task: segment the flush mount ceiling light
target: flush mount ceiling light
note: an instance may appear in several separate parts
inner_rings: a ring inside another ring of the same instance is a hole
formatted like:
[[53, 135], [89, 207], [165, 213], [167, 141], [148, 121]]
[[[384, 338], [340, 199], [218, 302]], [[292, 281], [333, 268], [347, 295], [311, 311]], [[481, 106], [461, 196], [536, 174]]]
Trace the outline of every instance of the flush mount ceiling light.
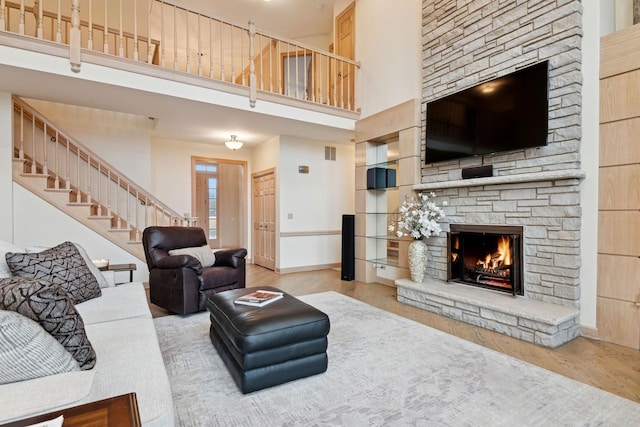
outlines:
[[244, 144], [240, 141], [236, 141], [237, 136], [235, 135], [230, 135], [230, 140], [225, 142], [225, 146], [230, 149], [235, 151], [236, 150], [240, 149], [243, 145]]

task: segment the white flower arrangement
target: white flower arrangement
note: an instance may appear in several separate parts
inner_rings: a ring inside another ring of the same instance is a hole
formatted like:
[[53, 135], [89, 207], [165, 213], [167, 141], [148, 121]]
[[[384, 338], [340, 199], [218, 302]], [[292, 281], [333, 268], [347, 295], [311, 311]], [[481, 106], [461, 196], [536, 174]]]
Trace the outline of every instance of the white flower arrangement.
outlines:
[[[396, 221], [392, 221], [388, 228], [389, 232], [394, 232], [397, 237], [409, 236], [415, 239], [427, 238], [443, 232], [438, 221], [444, 218], [445, 214], [442, 208], [438, 207], [435, 202], [429, 200], [430, 197], [435, 197], [435, 193], [419, 193], [417, 197], [412, 197], [404, 200], [399, 211], [399, 217]], [[442, 205], [444, 206], [448, 205], [446, 201]]]

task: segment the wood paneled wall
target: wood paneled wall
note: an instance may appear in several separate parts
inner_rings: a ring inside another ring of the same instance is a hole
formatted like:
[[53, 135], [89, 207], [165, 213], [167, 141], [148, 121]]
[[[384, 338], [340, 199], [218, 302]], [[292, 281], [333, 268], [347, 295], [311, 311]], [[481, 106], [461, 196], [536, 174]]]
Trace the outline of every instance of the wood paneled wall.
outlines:
[[640, 25], [635, 25], [602, 38], [601, 48], [600, 101], [600, 139], [598, 261], [597, 321], [598, 335], [603, 340], [630, 347], [640, 349]]

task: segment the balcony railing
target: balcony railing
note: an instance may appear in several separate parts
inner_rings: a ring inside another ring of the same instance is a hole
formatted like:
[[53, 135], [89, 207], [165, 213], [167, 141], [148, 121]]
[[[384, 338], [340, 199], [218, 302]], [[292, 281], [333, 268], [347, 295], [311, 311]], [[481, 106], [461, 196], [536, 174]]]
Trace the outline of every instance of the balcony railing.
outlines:
[[256, 103], [258, 91], [275, 94], [350, 111], [355, 111], [355, 79], [358, 62], [293, 41], [271, 35], [258, 30], [252, 22], [240, 25], [169, 0], [71, 0], [71, 6], [64, 10], [61, 1], [21, 0], [8, 1], [0, 0], [0, 30], [49, 41], [69, 46], [72, 70], [81, 71], [81, 49], [111, 55], [248, 88], [251, 105]]

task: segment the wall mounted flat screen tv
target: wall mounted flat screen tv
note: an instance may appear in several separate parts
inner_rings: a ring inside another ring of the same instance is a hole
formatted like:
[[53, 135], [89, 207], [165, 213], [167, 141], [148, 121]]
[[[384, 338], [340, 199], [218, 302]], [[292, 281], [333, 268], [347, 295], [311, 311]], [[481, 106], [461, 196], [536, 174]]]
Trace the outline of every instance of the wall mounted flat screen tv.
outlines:
[[509, 74], [430, 102], [426, 103], [426, 147], [425, 164], [481, 155], [547, 145], [548, 121], [548, 60]]

